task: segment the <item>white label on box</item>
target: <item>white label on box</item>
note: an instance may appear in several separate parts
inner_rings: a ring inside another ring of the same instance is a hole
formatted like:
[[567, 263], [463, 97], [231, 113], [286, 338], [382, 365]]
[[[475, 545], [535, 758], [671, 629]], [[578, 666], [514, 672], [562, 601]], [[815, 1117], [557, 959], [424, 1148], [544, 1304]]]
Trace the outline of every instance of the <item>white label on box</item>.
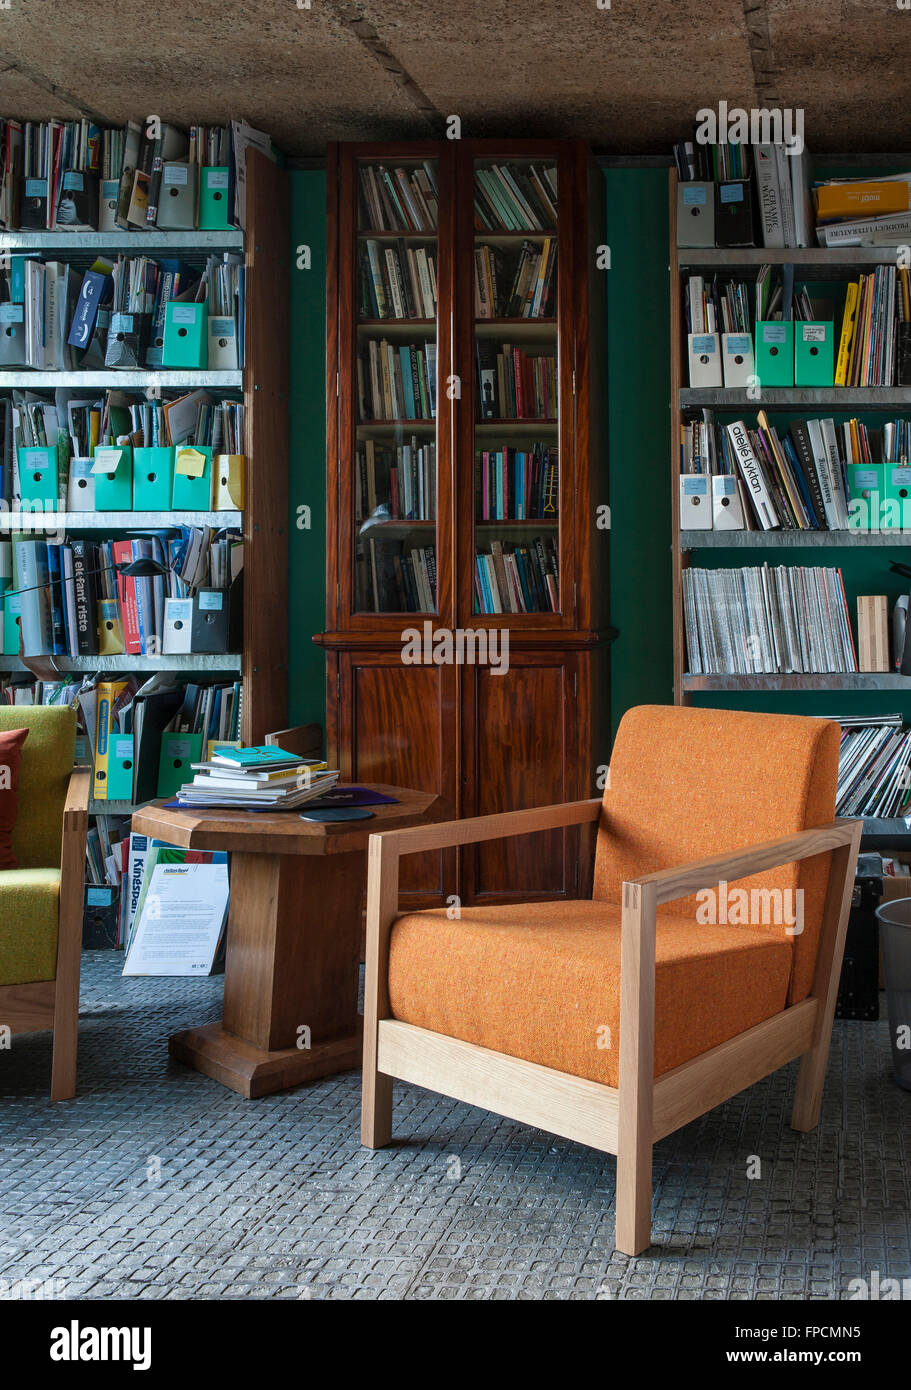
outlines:
[[187, 305], [175, 304], [171, 306], [171, 316], [173, 324], [194, 324], [196, 320], [198, 306], [194, 305]]
[[806, 343], [825, 343], [826, 330], [825, 325], [804, 324], [802, 327], [802, 340]]
[[198, 598], [200, 611], [210, 610], [219, 611], [223, 608], [223, 594], [219, 591], [205, 591], [200, 593]]
[[209, 190], [228, 189], [229, 175], [227, 170], [214, 169], [209, 172], [207, 181]]
[[188, 166], [184, 164], [166, 164], [163, 171], [163, 181], [165, 185], [186, 185], [188, 181]]

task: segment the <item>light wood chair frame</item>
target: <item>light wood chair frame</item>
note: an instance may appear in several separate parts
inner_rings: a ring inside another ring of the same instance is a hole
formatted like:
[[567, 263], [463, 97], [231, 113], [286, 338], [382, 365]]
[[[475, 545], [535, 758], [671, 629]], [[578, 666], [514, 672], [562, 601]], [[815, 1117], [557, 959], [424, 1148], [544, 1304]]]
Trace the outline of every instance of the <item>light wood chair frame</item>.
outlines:
[[[603, 801], [594, 799], [370, 835], [369, 839], [362, 1126], [362, 1144], [379, 1149], [392, 1140], [392, 1079], [397, 1078], [617, 1156], [615, 1248], [637, 1256], [651, 1244], [653, 1144], [799, 1056], [801, 1060], [791, 1119], [794, 1130], [811, 1131], [818, 1121], [863, 821], [842, 819], [794, 834], [625, 882], [622, 889], [619, 1087], [613, 1088], [395, 1020], [390, 1015], [388, 969], [390, 932], [398, 913], [399, 859], [404, 855], [595, 822], [600, 819]], [[824, 852], [832, 855], [812, 992], [806, 999], [655, 1079], [654, 1071], [655, 943], [657, 906]]]
[[51, 1101], [73, 1099], [76, 1087], [79, 997], [88, 806], [91, 786], [91, 768], [79, 767], [74, 769], [69, 781], [63, 815], [56, 971], [54, 980], [23, 984], [0, 986], [0, 1024], [9, 1025], [12, 1034], [53, 1029]]

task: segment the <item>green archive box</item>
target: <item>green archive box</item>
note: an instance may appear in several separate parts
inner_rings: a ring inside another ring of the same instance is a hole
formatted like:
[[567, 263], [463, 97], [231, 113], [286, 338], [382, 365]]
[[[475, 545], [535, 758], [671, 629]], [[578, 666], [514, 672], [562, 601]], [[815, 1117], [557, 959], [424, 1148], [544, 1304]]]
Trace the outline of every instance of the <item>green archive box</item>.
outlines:
[[761, 387], [790, 387], [794, 385], [794, 351], [793, 322], [761, 321], [756, 324], [755, 369]]

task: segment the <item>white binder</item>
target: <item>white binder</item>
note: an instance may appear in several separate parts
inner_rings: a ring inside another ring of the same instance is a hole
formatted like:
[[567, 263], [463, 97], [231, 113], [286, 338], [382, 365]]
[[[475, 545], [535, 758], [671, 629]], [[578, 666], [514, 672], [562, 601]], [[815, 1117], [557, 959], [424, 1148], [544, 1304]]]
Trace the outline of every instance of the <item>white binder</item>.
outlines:
[[712, 513], [713, 529], [719, 531], [745, 529], [745, 525], [737, 478], [731, 474], [712, 476]]
[[722, 335], [722, 351], [724, 387], [748, 387], [751, 383], [750, 379], [755, 375], [753, 347], [751, 335], [738, 333], [727, 333]]
[[722, 370], [719, 334], [692, 333], [688, 335], [689, 383], [691, 388], [722, 387]]
[[66, 509], [70, 512], [89, 512], [95, 510], [95, 477], [92, 470], [95, 462], [92, 458], [80, 458], [74, 457], [71, 461], [67, 489], [67, 498]]
[[236, 327], [235, 321], [232, 317], [216, 316], [209, 316], [207, 321], [208, 331], [208, 369], [227, 370], [236, 370], [238, 366]]
[[161, 230], [194, 230], [196, 226], [196, 193], [197, 165], [180, 162], [164, 162], [162, 169], [162, 175], [158, 202], [157, 227]]
[[715, 246], [715, 195], [714, 184], [710, 182], [685, 181], [678, 184], [677, 208], [677, 246], [684, 248], [706, 248]]
[[108, 232], [115, 233], [119, 230], [117, 226], [116, 219], [119, 191], [119, 179], [101, 181], [99, 188], [99, 204], [98, 227], [99, 232]]
[[187, 653], [191, 652], [191, 643], [193, 600], [189, 598], [170, 598], [165, 598], [165, 611], [162, 638], [162, 651], [164, 655]]
[[680, 475], [680, 530], [712, 530], [712, 500], [709, 474], [685, 474]]

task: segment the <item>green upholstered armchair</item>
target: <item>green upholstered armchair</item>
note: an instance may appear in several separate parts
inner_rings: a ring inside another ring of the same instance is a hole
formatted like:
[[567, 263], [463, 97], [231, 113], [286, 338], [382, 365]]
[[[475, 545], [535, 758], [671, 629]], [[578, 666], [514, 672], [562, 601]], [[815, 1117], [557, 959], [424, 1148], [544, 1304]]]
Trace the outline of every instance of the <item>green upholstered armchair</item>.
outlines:
[[76, 721], [75, 711], [66, 707], [0, 707], [0, 731], [28, 728], [30, 733], [23, 747], [18, 786], [18, 814], [12, 840], [19, 868], [0, 870], [0, 1025], [8, 1025], [13, 1033], [54, 1029], [51, 1100], [70, 1099], [75, 1093], [83, 890], [90, 768], [73, 768]]

